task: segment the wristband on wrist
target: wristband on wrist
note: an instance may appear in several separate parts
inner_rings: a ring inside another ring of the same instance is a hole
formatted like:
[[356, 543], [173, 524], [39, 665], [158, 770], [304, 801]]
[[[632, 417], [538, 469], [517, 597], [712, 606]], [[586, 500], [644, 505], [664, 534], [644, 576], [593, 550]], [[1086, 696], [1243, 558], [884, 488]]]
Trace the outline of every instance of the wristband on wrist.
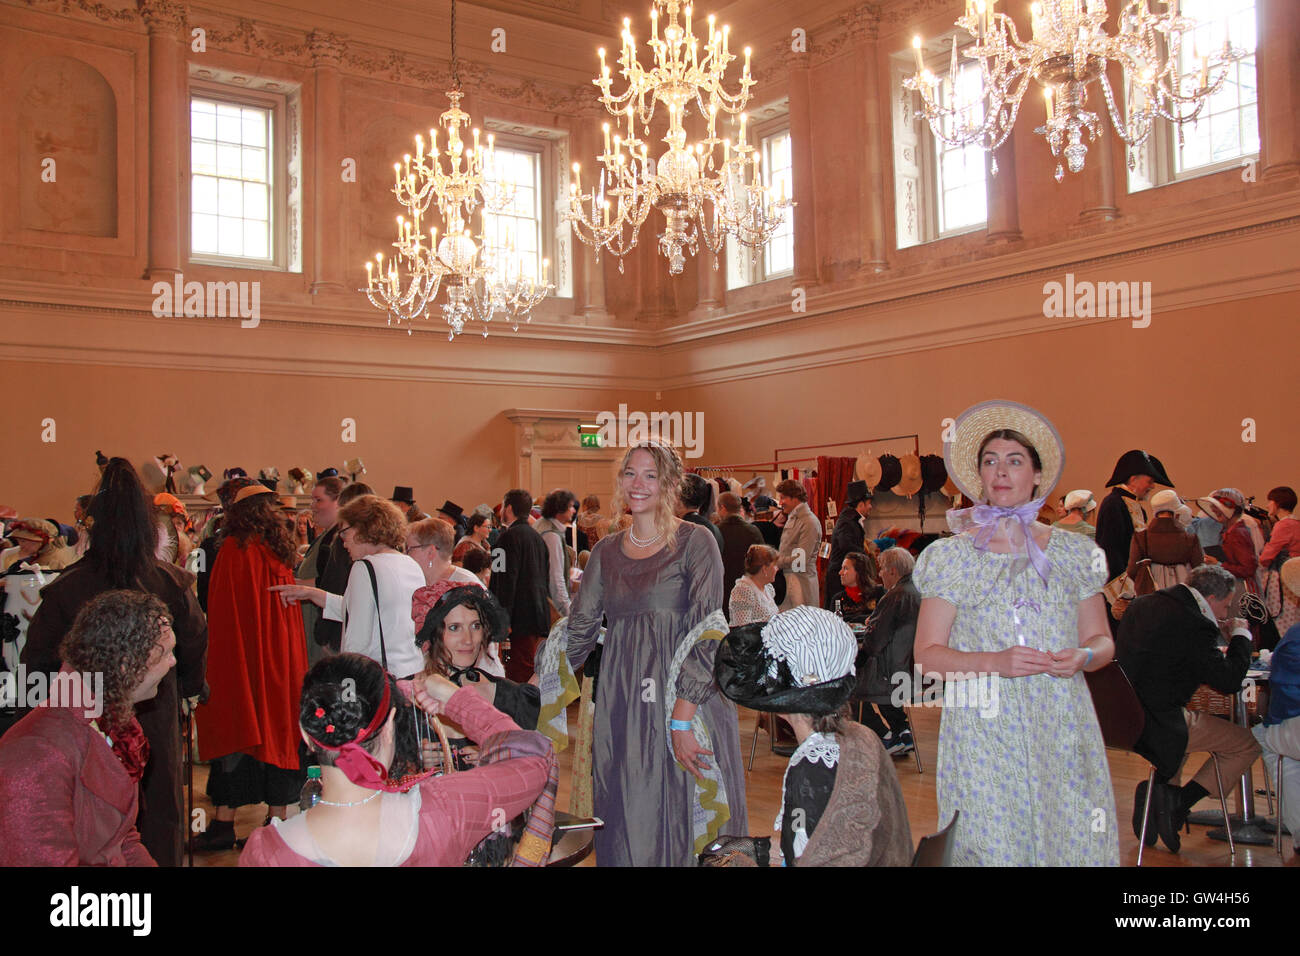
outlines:
[[688, 732], [692, 730], [692, 721], [687, 720], [671, 719], [670, 722], [670, 727], [672, 731]]
[[1092, 648], [1088, 646], [1081, 648], [1087, 652], [1088, 656], [1083, 667], [1085, 670], [1091, 663], [1094, 656], [1094, 652]]

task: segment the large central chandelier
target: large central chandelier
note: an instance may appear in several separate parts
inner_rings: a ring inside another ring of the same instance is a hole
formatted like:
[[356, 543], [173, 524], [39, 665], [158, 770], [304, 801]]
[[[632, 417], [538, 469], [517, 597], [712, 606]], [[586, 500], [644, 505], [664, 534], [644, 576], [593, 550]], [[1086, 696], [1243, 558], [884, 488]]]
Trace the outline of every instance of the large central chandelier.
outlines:
[[[692, 6], [673, 0], [653, 0], [649, 41], [653, 65], [648, 71], [639, 64], [629, 19], [625, 19], [618, 68], [628, 87], [614, 94], [605, 50], [600, 48], [601, 76], [594, 81], [606, 110], [614, 116], [614, 129], [604, 123], [604, 148], [598, 159], [600, 168], [586, 193], [582, 189], [580, 164], [574, 162], [567, 219], [582, 242], [615, 254], [623, 271], [623, 257], [637, 245], [640, 230], [653, 208], [664, 214], [665, 227], [659, 238], [659, 252], [668, 259], [670, 274], [681, 274], [686, 254], [696, 255], [700, 241], [714, 254], [714, 269], [727, 234], [755, 249], [766, 243], [781, 225], [792, 201], [762, 185], [759, 150], [747, 142], [747, 117], [743, 112], [755, 83], [750, 74], [750, 48], [744, 48], [744, 63], [737, 93], [724, 89], [724, 75], [735, 56], [729, 50], [729, 26], [718, 29], [713, 15], [708, 16], [708, 41], [701, 46], [692, 29]], [[658, 103], [667, 111], [668, 130], [661, 140], [667, 148], [657, 157], [650, 154], [648, 139]], [[706, 136], [691, 143], [684, 128], [692, 100], [707, 124]], [[739, 115], [738, 142], [717, 137], [719, 114]], [[666, 21], [660, 34], [661, 8]]]
[[[1223, 86], [1231, 63], [1247, 54], [1232, 47], [1226, 33], [1222, 49], [1201, 56], [1192, 40], [1193, 60], [1199, 61], [1198, 75], [1182, 73], [1183, 48], [1198, 23], [1181, 15], [1179, 0], [1125, 0], [1118, 14], [1118, 32], [1112, 37], [1103, 28], [1108, 18], [1107, 0], [1041, 0], [1031, 5], [1031, 39], [1020, 40], [1014, 21], [995, 10], [997, 0], [967, 0], [964, 15], [954, 24], [968, 32], [975, 42], [961, 54], [979, 63], [982, 95], [963, 99], [958, 81], [958, 47], [954, 36], [949, 75], [950, 102], [942, 103], [939, 91], [945, 79], [924, 67], [920, 36], [913, 39], [918, 72], [904, 81], [906, 88], [920, 92], [923, 115], [937, 138], [953, 146], [977, 145], [991, 152], [1009, 137], [1031, 80], [1043, 87], [1047, 123], [1034, 131], [1045, 136], [1054, 157], [1064, 155], [1066, 168], [1076, 173], [1083, 169], [1088, 145], [1101, 133], [1098, 114], [1087, 109], [1088, 85], [1099, 80], [1114, 131], [1129, 145], [1129, 168], [1135, 165], [1133, 150], [1147, 140], [1158, 117], [1179, 124], [1179, 140], [1182, 144], [1182, 125], [1197, 118], [1209, 98]], [[1118, 105], [1105, 68], [1112, 60], [1123, 69], [1128, 100]], [[1065, 171], [1058, 161], [1055, 177], [1060, 183]], [[1152, 12], [1152, 4], [1162, 4], [1164, 12]]]
[[[412, 321], [426, 312], [442, 288], [447, 292], [441, 310], [449, 328], [448, 339], [455, 339], [471, 321], [481, 321], [485, 338], [494, 315], [503, 314], [517, 332], [520, 321], [530, 321], [532, 309], [554, 288], [547, 281], [548, 260], [542, 259], [542, 280], [524, 273], [510, 237], [501, 245], [489, 244], [485, 230], [477, 237], [471, 236], [470, 227], [475, 210], [481, 204], [485, 214], [500, 213], [513, 204], [515, 190], [487, 173], [495, 169], [494, 136], [488, 135], [484, 146], [478, 128], [472, 129], [472, 145], [466, 142], [461, 131], [470, 125], [470, 118], [459, 106], [462, 96], [456, 53], [456, 0], [451, 7], [452, 90], [446, 93], [451, 105], [439, 118], [446, 137], [440, 151], [437, 128], [430, 129], [427, 154], [422, 134], [415, 137], [416, 153], [394, 164], [394, 193], [407, 213], [396, 217], [398, 236], [393, 253], [386, 262], [381, 252], [367, 266], [367, 296], [374, 307], [387, 311], [390, 322]], [[430, 207], [435, 205], [442, 227], [434, 226], [425, 228]]]

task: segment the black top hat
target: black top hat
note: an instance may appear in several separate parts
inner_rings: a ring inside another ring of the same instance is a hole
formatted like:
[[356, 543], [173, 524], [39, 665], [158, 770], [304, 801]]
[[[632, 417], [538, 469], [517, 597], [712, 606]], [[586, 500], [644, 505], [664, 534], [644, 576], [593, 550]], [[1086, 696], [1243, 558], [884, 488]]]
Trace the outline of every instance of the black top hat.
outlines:
[[[719, 646], [715, 659], [715, 678], [723, 695], [750, 709], [778, 713], [831, 714], [843, 707], [856, 684], [853, 662], [858, 646], [847, 624], [827, 610], [803, 605], [777, 615], [768, 621], [733, 628]], [[826, 673], [809, 673], [796, 678], [796, 671], [822, 671]]]
[[413, 488], [408, 486], [395, 486], [393, 493], [390, 500], [404, 503], [410, 505], [414, 503]]
[[448, 500], [437, 510], [443, 513], [454, 519], [458, 519], [464, 514], [463, 508]]
[[901, 463], [898, 458], [890, 454], [882, 454], [878, 459], [882, 473], [882, 477], [875, 487], [876, 490], [890, 489], [899, 483], [902, 477]]
[[931, 454], [921, 456], [922, 476], [922, 493], [927, 494], [940, 491], [947, 480], [948, 474], [942, 456]]
[[868, 487], [866, 482], [861, 480], [855, 480], [848, 483], [844, 505], [846, 509], [854, 506], [863, 500], [873, 498], [873, 494]]
[[1117, 462], [1110, 480], [1106, 483], [1106, 487], [1122, 484], [1137, 475], [1145, 475], [1151, 477], [1155, 482], [1172, 488], [1174, 484], [1169, 478], [1160, 460], [1144, 451], [1135, 449], [1124, 453]]

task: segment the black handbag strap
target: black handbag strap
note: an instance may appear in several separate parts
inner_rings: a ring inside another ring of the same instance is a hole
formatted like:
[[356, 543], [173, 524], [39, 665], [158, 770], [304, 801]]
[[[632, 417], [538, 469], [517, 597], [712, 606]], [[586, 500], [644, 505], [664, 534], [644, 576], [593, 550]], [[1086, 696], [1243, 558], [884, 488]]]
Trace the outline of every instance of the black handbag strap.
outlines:
[[373, 593], [381, 645], [381, 663], [386, 673], [388, 670], [387, 657], [382, 625], [382, 614], [380, 606], [376, 573], [370, 561], [363, 558], [362, 562], [367, 568]]

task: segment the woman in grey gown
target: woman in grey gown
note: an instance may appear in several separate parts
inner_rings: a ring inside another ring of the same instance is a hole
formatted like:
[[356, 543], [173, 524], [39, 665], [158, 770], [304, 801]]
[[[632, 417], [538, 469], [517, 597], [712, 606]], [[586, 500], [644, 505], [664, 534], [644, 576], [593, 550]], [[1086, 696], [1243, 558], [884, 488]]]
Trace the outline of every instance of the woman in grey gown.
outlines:
[[603, 615], [608, 623], [596, 692], [593, 762], [595, 814], [606, 823], [595, 835], [597, 865], [692, 866], [699, 851], [720, 834], [748, 835], [744, 781], [735, 704], [718, 693], [713, 674], [714, 655], [728, 628], [722, 614], [722, 561], [716, 542], [707, 529], [678, 520], [673, 514], [683, 467], [675, 450], [647, 441], [628, 450], [618, 472], [613, 514], [631, 510], [633, 527], [601, 539], [592, 551], [567, 626], [567, 661], [576, 672], [596, 645]]

